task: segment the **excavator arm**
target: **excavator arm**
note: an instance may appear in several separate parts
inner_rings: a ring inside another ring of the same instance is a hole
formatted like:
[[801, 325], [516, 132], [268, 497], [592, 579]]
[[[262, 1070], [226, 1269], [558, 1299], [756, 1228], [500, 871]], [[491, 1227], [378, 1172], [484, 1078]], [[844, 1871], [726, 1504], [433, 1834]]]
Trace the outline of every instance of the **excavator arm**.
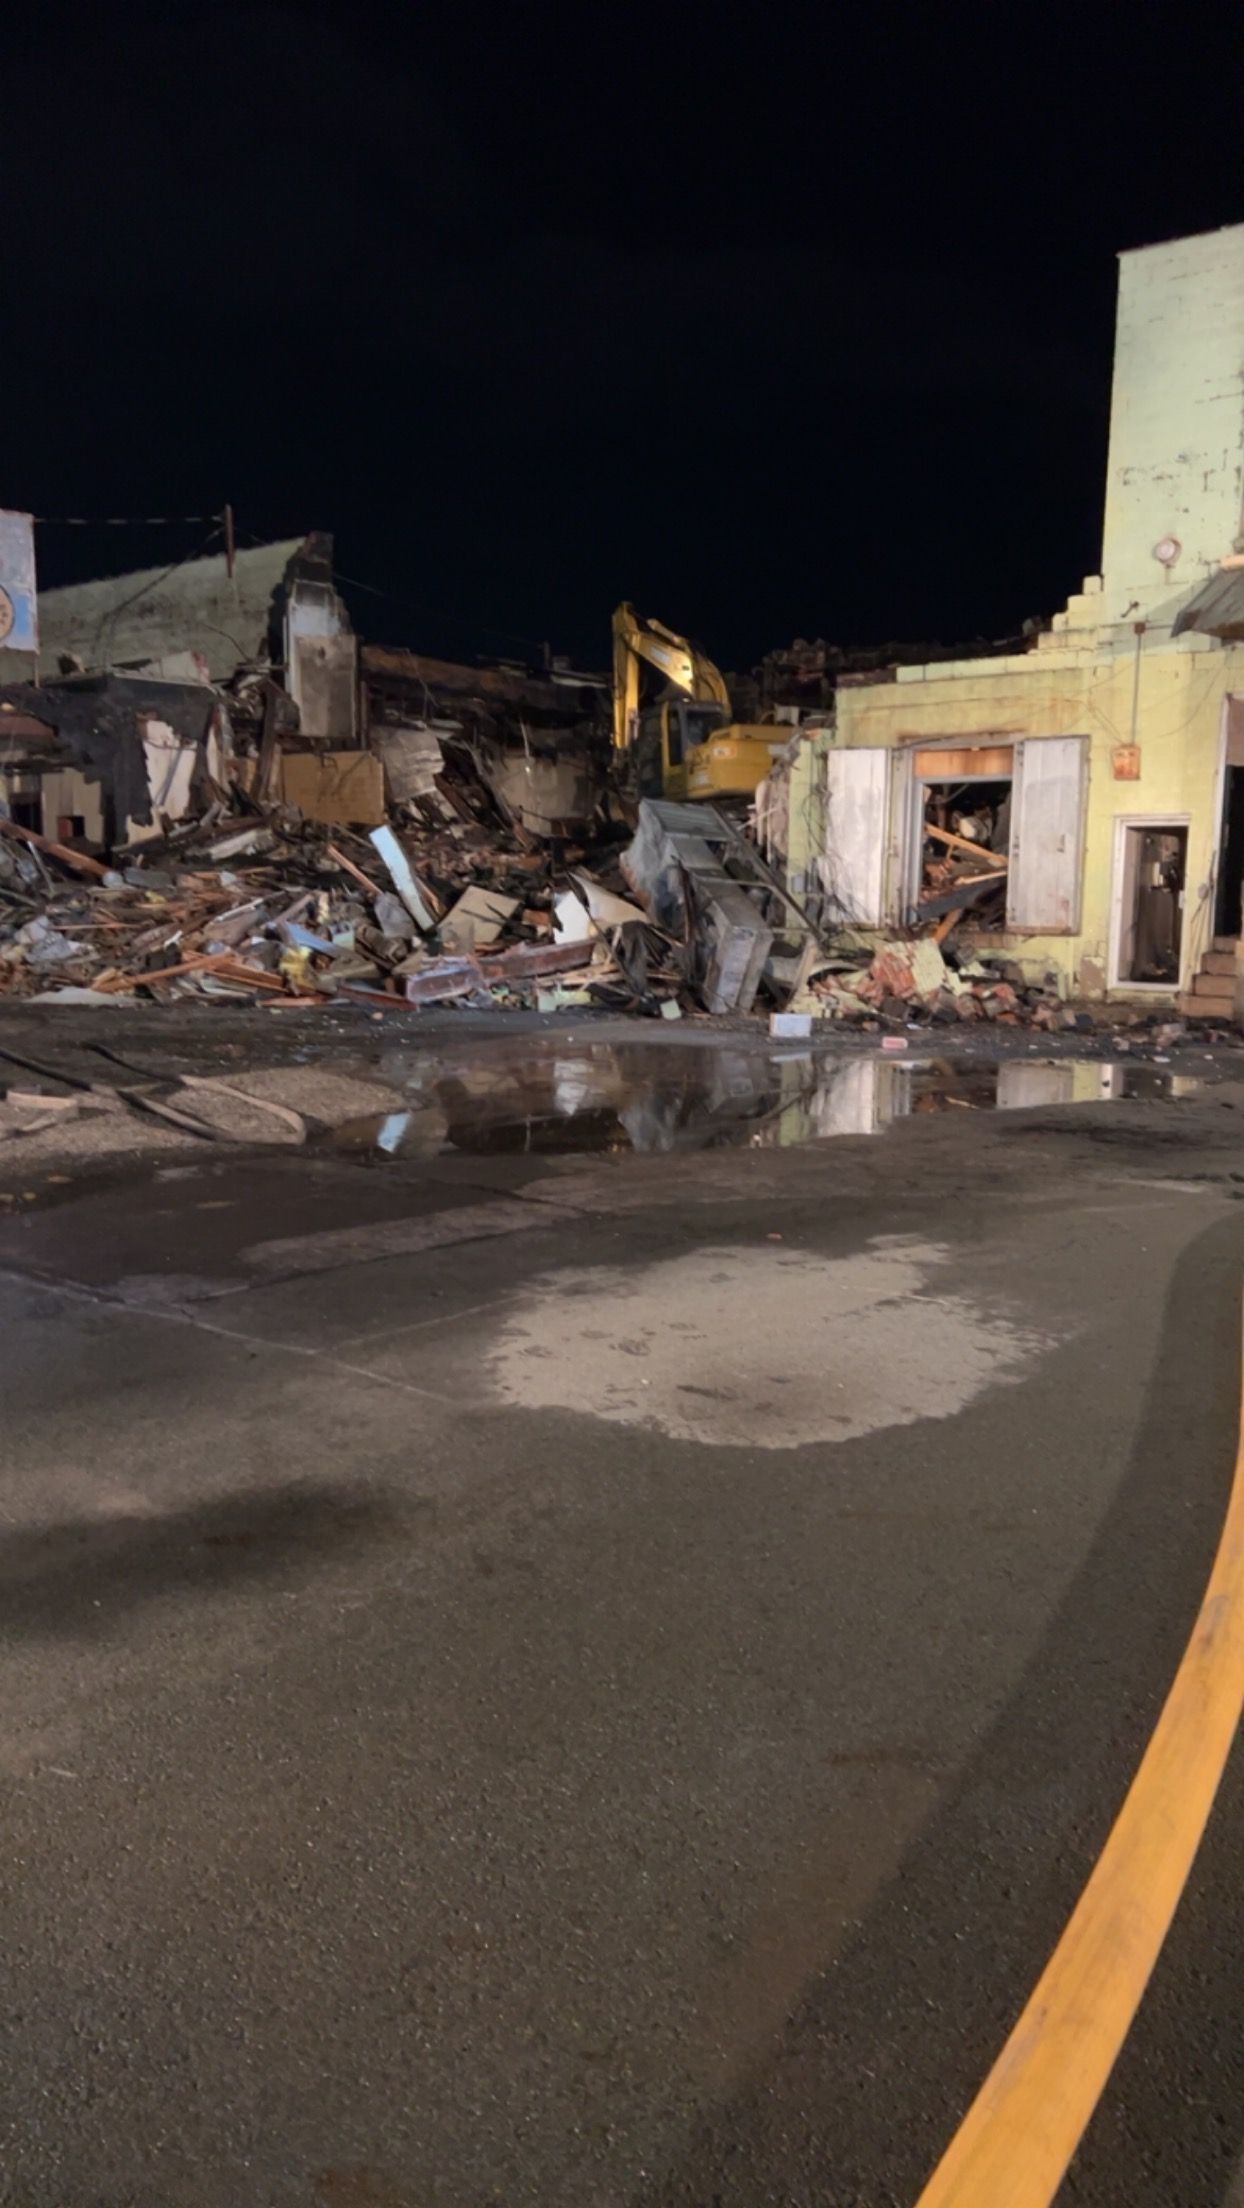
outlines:
[[657, 621], [639, 616], [632, 605], [623, 602], [613, 615], [613, 674], [614, 744], [617, 751], [628, 751], [634, 744], [637, 731], [642, 665], [648, 664], [665, 677], [674, 689], [693, 699], [717, 703], [729, 712], [729, 699], [725, 681], [715, 665], [686, 641]]

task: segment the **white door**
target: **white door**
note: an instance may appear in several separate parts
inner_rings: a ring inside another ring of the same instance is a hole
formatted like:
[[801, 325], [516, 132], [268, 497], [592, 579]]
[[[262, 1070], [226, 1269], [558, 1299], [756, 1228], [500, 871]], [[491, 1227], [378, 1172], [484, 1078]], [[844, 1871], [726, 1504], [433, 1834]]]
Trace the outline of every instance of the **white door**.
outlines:
[[893, 1074], [895, 1069], [877, 1057], [859, 1057], [825, 1067], [819, 1074], [818, 1085], [810, 1101], [811, 1118], [818, 1138], [874, 1133], [882, 1123], [879, 1102], [879, 1077]]
[[1075, 1068], [1069, 1063], [1036, 1063], [1012, 1059], [999, 1064], [996, 1101], [998, 1109], [1029, 1108], [1073, 1101]]
[[1088, 738], [1076, 737], [1029, 739], [1016, 743], [1006, 918], [1008, 927], [1039, 932], [1075, 934], [1080, 926], [1080, 914]]
[[834, 918], [872, 927], [882, 924], [887, 826], [887, 803], [889, 750], [886, 746], [851, 749], [831, 749], [826, 756], [825, 817], [825, 852], [820, 864], [822, 883]]

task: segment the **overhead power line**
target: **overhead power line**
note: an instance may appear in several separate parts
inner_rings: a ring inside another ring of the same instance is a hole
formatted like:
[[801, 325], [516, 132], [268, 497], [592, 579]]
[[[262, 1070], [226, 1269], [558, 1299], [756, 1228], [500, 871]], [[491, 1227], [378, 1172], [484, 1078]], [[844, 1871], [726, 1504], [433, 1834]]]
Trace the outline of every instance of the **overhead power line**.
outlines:
[[164, 516], [52, 517], [35, 515], [31, 517], [37, 527], [58, 526], [85, 527], [91, 528], [118, 527], [204, 526], [223, 523], [223, 514], [199, 514], [195, 515]]

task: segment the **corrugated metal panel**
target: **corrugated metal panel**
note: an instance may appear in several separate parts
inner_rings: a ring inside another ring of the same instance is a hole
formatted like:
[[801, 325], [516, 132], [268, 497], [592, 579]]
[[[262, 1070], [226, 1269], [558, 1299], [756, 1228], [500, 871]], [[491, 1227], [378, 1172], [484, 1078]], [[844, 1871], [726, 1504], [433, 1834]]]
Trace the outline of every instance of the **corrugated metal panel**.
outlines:
[[1176, 616], [1172, 632], [1175, 637], [1189, 630], [1235, 640], [1244, 640], [1244, 567], [1220, 571], [1203, 584]]

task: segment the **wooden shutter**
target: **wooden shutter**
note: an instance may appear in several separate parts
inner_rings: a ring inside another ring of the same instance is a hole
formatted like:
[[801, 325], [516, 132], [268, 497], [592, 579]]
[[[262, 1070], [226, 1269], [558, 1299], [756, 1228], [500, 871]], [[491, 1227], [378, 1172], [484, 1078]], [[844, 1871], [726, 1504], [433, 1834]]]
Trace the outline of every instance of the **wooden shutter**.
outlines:
[[835, 917], [869, 927], [882, 924], [887, 826], [887, 804], [889, 749], [885, 747], [831, 749], [826, 755], [825, 826], [825, 853], [821, 863], [822, 882]]
[[1086, 736], [1029, 739], [1015, 746], [1006, 926], [1034, 932], [1075, 934], [1080, 925], [1088, 741]]

